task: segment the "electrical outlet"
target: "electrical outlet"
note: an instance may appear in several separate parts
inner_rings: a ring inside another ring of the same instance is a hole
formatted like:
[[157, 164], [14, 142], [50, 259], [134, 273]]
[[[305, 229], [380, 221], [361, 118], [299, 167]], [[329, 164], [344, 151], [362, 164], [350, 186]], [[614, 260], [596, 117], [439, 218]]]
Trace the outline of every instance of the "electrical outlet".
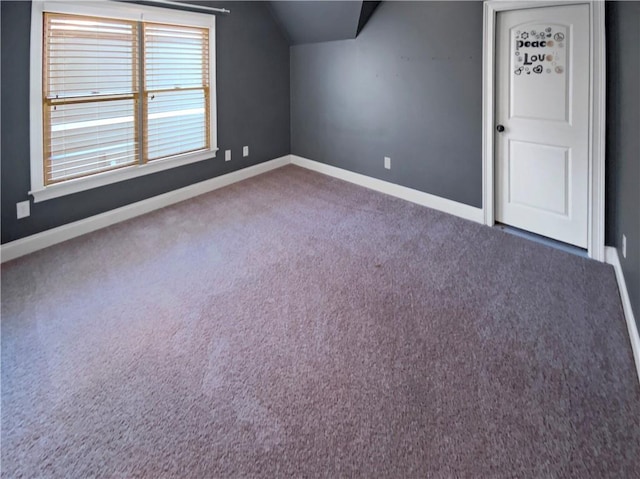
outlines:
[[626, 235], [623, 234], [622, 237], [622, 252], [623, 258], [626, 258], [626, 248], [627, 242]]
[[390, 169], [391, 167], [391, 158], [389, 157], [384, 157], [384, 165], [385, 169]]
[[225, 160], [226, 162], [231, 161], [231, 150], [226, 150], [225, 153]]
[[244, 146], [243, 149], [243, 157], [248, 157], [249, 155], [249, 146]]
[[17, 216], [18, 219], [24, 218], [30, 216], [30, 202], [28, 201], [24, 201], [16, 204]]

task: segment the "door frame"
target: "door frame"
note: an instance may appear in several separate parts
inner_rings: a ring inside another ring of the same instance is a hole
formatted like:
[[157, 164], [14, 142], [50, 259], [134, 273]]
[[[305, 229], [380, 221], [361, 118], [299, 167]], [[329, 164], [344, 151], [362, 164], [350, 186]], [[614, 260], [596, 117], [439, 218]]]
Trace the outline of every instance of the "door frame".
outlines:
[[587, 245], [588, 256], [599, 261], [605, 261], [605, 112], [606, 108], [605, 13], [604, 1], [592, 0], [561, 0], [555, 1], [515, 0], [485, 0], [483, 16], [483, 168], [483, 203], [484, 223], [489, 226], [495, 225], [495, 118], [496, 96], [495, 92], [496, 76], [496, 21], [498, 12], [543, 7], [585, 4], [589, 6], [591, 32], [590, 37], [589, 98], [588, 193], [588, 222]]

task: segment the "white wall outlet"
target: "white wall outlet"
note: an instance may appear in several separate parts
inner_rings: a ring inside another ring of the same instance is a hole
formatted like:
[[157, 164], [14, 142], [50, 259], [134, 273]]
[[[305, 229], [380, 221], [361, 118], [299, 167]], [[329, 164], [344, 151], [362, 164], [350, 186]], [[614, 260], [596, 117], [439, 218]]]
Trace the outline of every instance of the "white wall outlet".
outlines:
[[626, 248], [627, 242], [626, 235], [623, 234], [622, 237], [622, 252], [623, 258], [626, 258]]
[[16, 204], [17, 216], [18, 219], [24, 218], [30, 216], [30, 202], [28, 201], [24, 201]]
[[231, 150], [226, 150], [225, 153], [225, 160], [226, 162], [231, 161]]
[[248, 157], [249, 155], [249, 146], [244, 146], [243, 149], [243, 157]]
[[390, 169], [391, 167], [391, 158], [389, 157], [384, 157], [384, 165], [385, 169]]

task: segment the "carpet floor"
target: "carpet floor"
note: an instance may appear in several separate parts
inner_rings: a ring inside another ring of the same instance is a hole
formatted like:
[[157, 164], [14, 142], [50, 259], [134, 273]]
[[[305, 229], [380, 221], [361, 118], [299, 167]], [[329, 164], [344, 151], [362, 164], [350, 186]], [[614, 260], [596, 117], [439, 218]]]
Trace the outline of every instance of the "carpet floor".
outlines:
[[292, 166], [286, 167], [41, 251], [2, 265], [2, 451], [2, 477], [119, 478], [307, 477], [428, 478], [631, 478], [640, 476], [640, 391], [612, 267]]

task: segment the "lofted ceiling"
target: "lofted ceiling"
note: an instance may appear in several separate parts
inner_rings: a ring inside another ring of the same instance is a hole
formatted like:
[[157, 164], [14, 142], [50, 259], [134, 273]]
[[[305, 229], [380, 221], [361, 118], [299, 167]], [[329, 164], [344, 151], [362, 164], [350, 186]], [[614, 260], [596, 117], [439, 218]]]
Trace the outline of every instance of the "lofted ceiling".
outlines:
[[381, 1], [271, 1], [269, 4], [274, 17], [288, 37], [291, 45], [349, 39], [355, 38], [362, 29]]

